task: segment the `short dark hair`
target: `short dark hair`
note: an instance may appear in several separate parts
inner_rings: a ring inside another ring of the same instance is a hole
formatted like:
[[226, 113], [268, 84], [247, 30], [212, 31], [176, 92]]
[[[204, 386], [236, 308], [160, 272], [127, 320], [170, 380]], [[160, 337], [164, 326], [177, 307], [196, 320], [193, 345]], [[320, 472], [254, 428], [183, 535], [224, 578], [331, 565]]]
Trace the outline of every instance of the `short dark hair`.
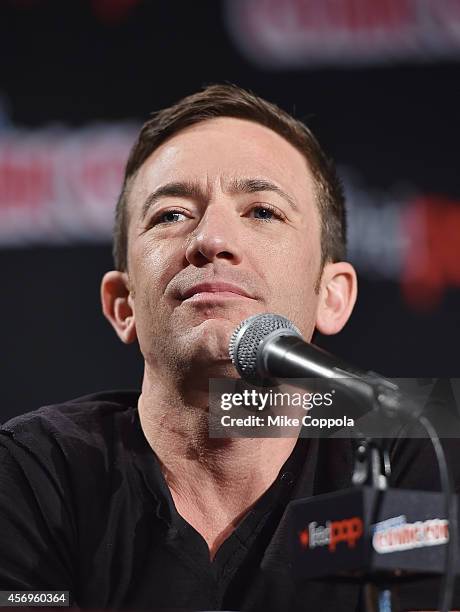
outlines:
[[209, 86], [199, 92], [182, 99], [172, 106], [155, 113], [143, 126], [131, 150], [126, 166], [122, 188], [116, 207], [113, 246], [113, 253], [116, 269], [124, 272], [127, 268], [128, 200], [130, 185], [138, 170], [153, 151], [170, 137], [185, 128], [203, 121], [219, 117], [230, 117], [253, 121], [270, 129], [284, 138], [298, 150], [306, 159], [313, 175], [321, 221], [321, 240], [322, 262], [344, 260], [346, 251], [346, 216], [343, 189], [332, 160], [327, 157], [309, 128], [276, 105], [267, 101], [240, 87], [228, 84], [218, 84]]

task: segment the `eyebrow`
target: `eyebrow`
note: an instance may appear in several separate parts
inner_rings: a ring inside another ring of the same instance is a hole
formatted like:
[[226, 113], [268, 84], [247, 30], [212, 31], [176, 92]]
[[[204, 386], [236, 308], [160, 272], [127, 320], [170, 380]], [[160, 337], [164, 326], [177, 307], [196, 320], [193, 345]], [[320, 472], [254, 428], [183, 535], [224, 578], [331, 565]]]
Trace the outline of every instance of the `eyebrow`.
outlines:
[[[163, 197], [192, 198], [203, 202], [207, 200], [209, 196], [201, 188], [197, 183], [180, 181], [168, 183], [158, 188], [148, 196], [143, 205], [142, 210], [142, 219], [144, 219], [149, 209], [157, 203]], [[271, 192], [275, 193], [285, 200], [291, 208], [297, 211], [298, 207], [293, 198], [277, 185], [268, 180], [260, 178], [248, 178], [244, 179], [236, 178], [231, 180], [225, 191], [233, 195], [244, 194], [248, 194], [260, 192]]]
[[160, 199], [166, 197], [187, 198], [191, 198], [203, 201], [206, 199], [206, 195], [197, 183], [177, 181], [179, 182], [174, 182], [168, 183], [158, 188], [148, 196], [144, 203], [142, 210], [142, 219], [144, 219], [150, 207], [154, 206]]
[[268, 180], [259, 178], [251, 178], [243, 179], [235, 178], [230, 183], [228, 189], [229, 193], [236, 194], [247, 193], [247, 194], [259, 192], [271, 192], [275, 193], [285, 200], [290, 206], [292, 208], [297, 211], [298, 207], [293, 198], [277, 185]]

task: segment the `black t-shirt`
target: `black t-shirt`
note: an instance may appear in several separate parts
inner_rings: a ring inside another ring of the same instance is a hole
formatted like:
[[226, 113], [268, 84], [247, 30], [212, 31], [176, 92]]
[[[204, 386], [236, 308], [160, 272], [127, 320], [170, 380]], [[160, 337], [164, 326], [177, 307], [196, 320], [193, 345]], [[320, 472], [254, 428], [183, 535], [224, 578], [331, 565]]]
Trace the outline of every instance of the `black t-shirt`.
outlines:
[[[345, 439], [299, 440], [276, 480], [222, 545], [211, 563], [206, 542], [177, 512], [157, 459], [141, 429], [137, 409], [138, 392], [107, 392], [88, 396], [33, 412], [14, 419], [0, 429], [0, 590], [69, 590], [74, 604], [82, 608], [158, 610], [223, 610], [266, 611], [327, 610], [354, 611], [360, 609], [360, 585], [316, 580], [295, 584], [289, 572], [261, 569], [262, 559], [267, 555], [276, 556], [276, 533], [287, 504], [291, 500], [350, 487], [353, 456], [352, 441]], [[393, 484], [408, 488], [439, 489], [436, 461], [426, 440], [396, 445], [393, 455]], [[421, 609], [437, 606], [437, 584], [425, 579], [422, 588], [418, 583], [400, 591], [403, 606]], [[453, 439], [445, 447], [455, 461], [458, 445]], [[460, 483], [457, 469], [457, 491]]]

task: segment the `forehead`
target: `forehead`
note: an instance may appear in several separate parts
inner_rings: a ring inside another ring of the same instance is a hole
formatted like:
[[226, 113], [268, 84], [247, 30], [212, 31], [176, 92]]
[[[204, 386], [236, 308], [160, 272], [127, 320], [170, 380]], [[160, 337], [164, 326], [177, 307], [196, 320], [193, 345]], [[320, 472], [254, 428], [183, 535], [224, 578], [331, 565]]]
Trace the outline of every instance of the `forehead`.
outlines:
[[313, 177], [305, 157], [290, 143], [271, 129], [251, 121], [234, 118], [221, 117], [203, 121], [180, 131], [172, 136], [152, 153], [138, 170], [131, 187], [130, 204], [131, 213], [139, 213], [140, 204], [155, 188], [172, 181], [194, 181], [211, 191], [219, 186], [223, 190], [225, 183], [237, 178], [264, 178], [275, 182], [301, 204], [309, 206], [313, 203], [315, 191]]

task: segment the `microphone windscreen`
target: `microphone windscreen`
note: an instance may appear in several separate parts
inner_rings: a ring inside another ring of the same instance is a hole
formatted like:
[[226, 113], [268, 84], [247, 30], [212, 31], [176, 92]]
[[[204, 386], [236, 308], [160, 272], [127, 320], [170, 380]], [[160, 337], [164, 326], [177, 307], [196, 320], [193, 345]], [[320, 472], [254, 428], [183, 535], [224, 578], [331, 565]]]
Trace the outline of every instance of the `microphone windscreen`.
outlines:
[[261, 343], [274, 332], [285, 329], [290, 331], [294, 335], [302, 337], [300, 331], [290, 320], [285, 317], [271, 313], [261, 313], [263, 314], [254, 315], [242, 321], [234, 331], [229, 344], [229, 352], [231, 360], [242, 378], [255, 384], [261, 383], [260, 376], [257, 369], [258, 353]]

